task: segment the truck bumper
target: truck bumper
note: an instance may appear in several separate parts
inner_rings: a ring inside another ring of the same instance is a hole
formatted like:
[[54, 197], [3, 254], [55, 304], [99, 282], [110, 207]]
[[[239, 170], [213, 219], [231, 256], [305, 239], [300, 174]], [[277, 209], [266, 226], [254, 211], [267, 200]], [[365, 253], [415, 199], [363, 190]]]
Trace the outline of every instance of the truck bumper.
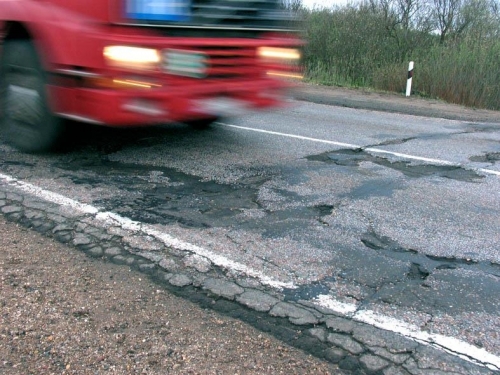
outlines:
[[61, 117], [102, 125], [122, 127], [133, 126], [145, 126], [173, 122], [181, 122], [214, 117], [237, 115], [252, 110], [279, 106], [284, 104], [284, 91], [291, 85], [286, 82], [274, 79], [264, 78], [260, 80], [233, 82], [202, 82], [198, 85], [187, 87], [157, 87], [133, 89], [102, 89], [75, 87], [49, 86], [50, 104], [54, 113]]

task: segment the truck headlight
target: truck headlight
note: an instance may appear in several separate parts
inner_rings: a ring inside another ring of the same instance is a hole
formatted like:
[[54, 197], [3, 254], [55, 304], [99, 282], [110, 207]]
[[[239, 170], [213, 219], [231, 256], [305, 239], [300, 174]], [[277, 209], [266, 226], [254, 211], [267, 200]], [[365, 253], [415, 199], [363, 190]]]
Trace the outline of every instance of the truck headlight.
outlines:
[[266, 60], [273, 60], [296, 61], [300, 60], [301, 56], [299, 49], [286, 48], [264, 47], [260, 47], [257, 52], [258, 56]]
[[261, 47], [257, 49], [257, 54], [266, 70], [266, 74], [270, 76], [275, 76], [285, 78], [298, 79], [302, 79], [303, 75], [299, 66], [301, 55], [299, 49], [291, 48]]
[[155, 49], [127, 46], [106, 46], [103, 51], [103, 55], [108, 63], [113, 66], [126, 69], [151, 70], [156, 68], [161, 60], [160, 53]]

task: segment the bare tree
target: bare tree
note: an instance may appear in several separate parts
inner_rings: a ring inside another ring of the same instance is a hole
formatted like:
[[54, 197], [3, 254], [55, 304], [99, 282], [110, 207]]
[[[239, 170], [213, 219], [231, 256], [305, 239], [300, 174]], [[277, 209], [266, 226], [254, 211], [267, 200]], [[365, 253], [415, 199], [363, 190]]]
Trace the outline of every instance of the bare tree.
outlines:
[[472, 37], [476, 40], [486, 40], [492, 38], [498, 38], [500, 31], [500, 25], [499, 2], [494, 0], [469, 0], [464, 4], [457, 23], [457, 34], [465, 34]]
[[434, 0], [434, 9], [437, 25], [438, 30], [440, 34], [440, 42], [443, 44], [448, 34], [454, 30], [454, 27], [457, 20], [460, 9], [462, 5], [462, 0]]
[[404, 30], [417, 30], [428, 29], [429, 9], [428, 0], [368, 0], [368, 3], [373, 12], [381, 12], [392, 28], [400, 28]]
[[302, 1], [303, 0], [280, 0], [279, 3], [281, 8], [289, 10], [293, 12], [296, 12], [303, 8]]
[[367, 4], [373, 13], [379, 15], [383, 21], [387, 35], [396, 42], [399, 58], [403, 61], [415, 48], [420, 47], [430, 39], [429, 36], [434, 27], [432, 21], [432, 15], [428, 2], [433, 0], [368, 0]]
[[440, 34], [440, 43], [453, 36], [454, 39], [466, 37], [470, 37], [480, 41], [493, 37], [497, 37], [500, 33], [500, 23], [499, 0], [434, 0], [434, 11], [436, 23], [436, 27]]
[[398, 10], [398, 14], [400, 19], [403, 30], [409, 30], [412, 25], [412, 21], [419, 10], [421, 5], [420, 4], [420, 0], [397, 0], [396, 5]]

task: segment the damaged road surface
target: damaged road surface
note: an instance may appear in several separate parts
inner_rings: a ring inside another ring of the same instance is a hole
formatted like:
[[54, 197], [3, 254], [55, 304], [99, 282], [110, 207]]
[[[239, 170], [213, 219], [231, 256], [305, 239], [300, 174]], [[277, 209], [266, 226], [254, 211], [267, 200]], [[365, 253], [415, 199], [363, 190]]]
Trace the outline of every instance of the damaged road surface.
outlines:
[[21, 154], [3, 144], [0, 149], [0, 209], [4, 216], [80, 249], [93, 256], [128, 265], [152, 275], [175, 292], [197, 301], [209, 298], [217, 310], [241, 318], [354, 374], [492, 374], [500, 370], [500, 123], [473, 123], [358, 110], [300, 102], [280, 112], [252, 115], [215, 124], [211, 129], [200, 132], [179, 124], [158, 129], [119, 131], [92, 129], [72, 152], [39, 156]]

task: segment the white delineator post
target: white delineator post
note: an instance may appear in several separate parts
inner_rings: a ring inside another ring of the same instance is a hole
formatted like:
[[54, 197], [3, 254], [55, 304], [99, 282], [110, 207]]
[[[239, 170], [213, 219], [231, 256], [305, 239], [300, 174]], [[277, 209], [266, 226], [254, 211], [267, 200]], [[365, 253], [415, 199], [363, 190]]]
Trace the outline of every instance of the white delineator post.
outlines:
[[412, 61], [410, 61], [408, 69], [408, 74], [406, 90], [406, 97], [409, 97], [411, 93], [412, 78], [413, 76], [414, 62]]

